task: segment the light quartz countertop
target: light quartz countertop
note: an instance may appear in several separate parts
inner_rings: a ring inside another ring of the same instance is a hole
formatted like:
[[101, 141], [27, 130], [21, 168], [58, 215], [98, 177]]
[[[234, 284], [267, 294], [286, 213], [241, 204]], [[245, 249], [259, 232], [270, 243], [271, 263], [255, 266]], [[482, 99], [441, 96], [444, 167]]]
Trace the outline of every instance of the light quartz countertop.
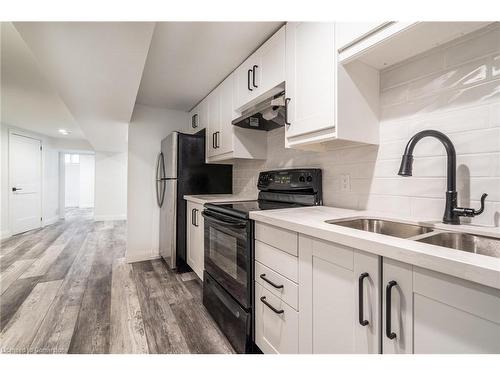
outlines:
[[206, 195], [184, 195], [184, 199], [191, 202], [200, 204], [211, 203], [233, 202], [240, 201], [249, 201], [258, 199], [254, 194], [253, 196], [249, 195], [245, 195], [223, 194], [210, 194]]
[[435, 221], [421, 221], [417, 222], [403, 218], [391, 216], [371, 211], [361, 211], [322, 206], [260, 211], [254, 211], [250, 213], [250, 218], [256, 221], [277, 226], [316, 238], [333, 242], [424, 268], [432, 270], [495, 288], [500, 289], [500, 259], [493, 257], [427, 244], [408, 239], [403, 239], [354, 229], [327, 223], [326, 220], [339, 219], [355, 217], [370, 217], [433, 227], [435, 231], [443, 230], [448, 231], [458, 231], [500, 238], [500, 228], [471, 225], [448, 225]]

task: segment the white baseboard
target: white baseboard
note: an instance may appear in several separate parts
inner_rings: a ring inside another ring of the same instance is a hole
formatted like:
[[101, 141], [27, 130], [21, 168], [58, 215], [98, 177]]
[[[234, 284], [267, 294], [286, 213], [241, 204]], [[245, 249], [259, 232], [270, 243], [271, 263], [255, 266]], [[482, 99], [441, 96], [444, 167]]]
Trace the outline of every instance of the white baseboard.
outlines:
[[0, 239], [6, 239], [10, 237], [11, 237], [11, 233], [10, 230], [4, 230], [0, 232]]
[[53, 224], [59, 220], [60, 219], [58, 215], [54, 216], [48, 219], [44, 219], [43, 221], [43, 225], [45, 226]]
[[158, 255], [153, 255], [149, 256], [145, 255], [138, 255], [128, 256], [128, 254], [125, 258], [126, 262], [128, 263], [132, 263], [144, 261], [159, 259], [162, 258]]
[[126, 220], [127, 218], [126, 214], [122, 215], [94, 215], [94, 221], [111, 221]]

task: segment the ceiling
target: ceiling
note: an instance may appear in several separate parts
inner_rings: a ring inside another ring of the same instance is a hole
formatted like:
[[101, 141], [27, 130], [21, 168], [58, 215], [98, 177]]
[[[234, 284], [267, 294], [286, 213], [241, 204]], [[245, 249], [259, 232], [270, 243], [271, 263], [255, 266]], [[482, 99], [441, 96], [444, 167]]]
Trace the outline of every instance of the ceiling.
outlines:
[[148, 106], [188, 111], [200, 101], [283, 24], [282, 22], [43, 22], [3, 22], [1, 42], [1, 119], [3, 123], [55, 137], [62, 137], [57, 130], [63, 127], [71, 132], [66, 138], [87, 139], [96, 151], [118, 152], [127, 151], [128, 125], [136, 102]]
[[[54, 88], [45, 77], [35, 58], [17, 31], [11, 23], [1, 22], [1, 119], [2, 123], [53, 137], [62, 137], [76, 139], [83, 139], [84, 135], [70, 112]], [[64, 137], [57, 129], [66, 129], [71, 133]]]
[[281, 26], [284, 22], [158, 22], [156, 25], [143, 74], [137, 98], [137, 103], [158, 107], [187, 111], [191, 109], [200, 101]]
[[118, 152], [127, 151], [127, 138], [128, 128], [154, 27], [153, 22], [17, 22], [13, 24], [35, 56], [47, 77], [57, 90], [91, 145], [98, 151]]

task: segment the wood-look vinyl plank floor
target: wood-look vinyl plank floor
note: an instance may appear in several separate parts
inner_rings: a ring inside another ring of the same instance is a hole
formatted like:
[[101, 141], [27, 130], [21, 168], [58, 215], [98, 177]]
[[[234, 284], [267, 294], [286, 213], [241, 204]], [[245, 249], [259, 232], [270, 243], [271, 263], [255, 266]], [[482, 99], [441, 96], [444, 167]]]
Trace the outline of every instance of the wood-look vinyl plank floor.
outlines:
[[94, 222], [92, 209], [72, 209], [67, 211], [65, 219], [49, 226], [11, 237], [0, 243], [0, 276], [2, 293], [0, 297], [0, 350], [7, 353], [234, 353], [232, 347], [216, 325], [202, 304], [202, 284], [193, 273], [179, 274], [172, 272], [161, 259], [130, 264], [125, 263], [126, 241], [126, 221]]

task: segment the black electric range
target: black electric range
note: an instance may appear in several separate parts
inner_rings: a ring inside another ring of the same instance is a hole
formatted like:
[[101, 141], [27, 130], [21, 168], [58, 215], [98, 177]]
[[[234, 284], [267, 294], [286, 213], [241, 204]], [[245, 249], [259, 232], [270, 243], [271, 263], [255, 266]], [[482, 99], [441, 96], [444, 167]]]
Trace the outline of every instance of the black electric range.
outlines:
[[258, 200], [227, 203], [207, 203], [203, 212], [204, 220], [204, 276], [203, 303], [238, 353], [247, 353], [255, 350], [253, 339], [254, 335], [253, 309], [254, 299], [253, 283], [254, 247], [254, 223], [249, 218], [249, 213], [253, 211], [322, 205], [322, 175], [320, 169], [289, 169], [260, 172], [257, 186], [259, 190]]

